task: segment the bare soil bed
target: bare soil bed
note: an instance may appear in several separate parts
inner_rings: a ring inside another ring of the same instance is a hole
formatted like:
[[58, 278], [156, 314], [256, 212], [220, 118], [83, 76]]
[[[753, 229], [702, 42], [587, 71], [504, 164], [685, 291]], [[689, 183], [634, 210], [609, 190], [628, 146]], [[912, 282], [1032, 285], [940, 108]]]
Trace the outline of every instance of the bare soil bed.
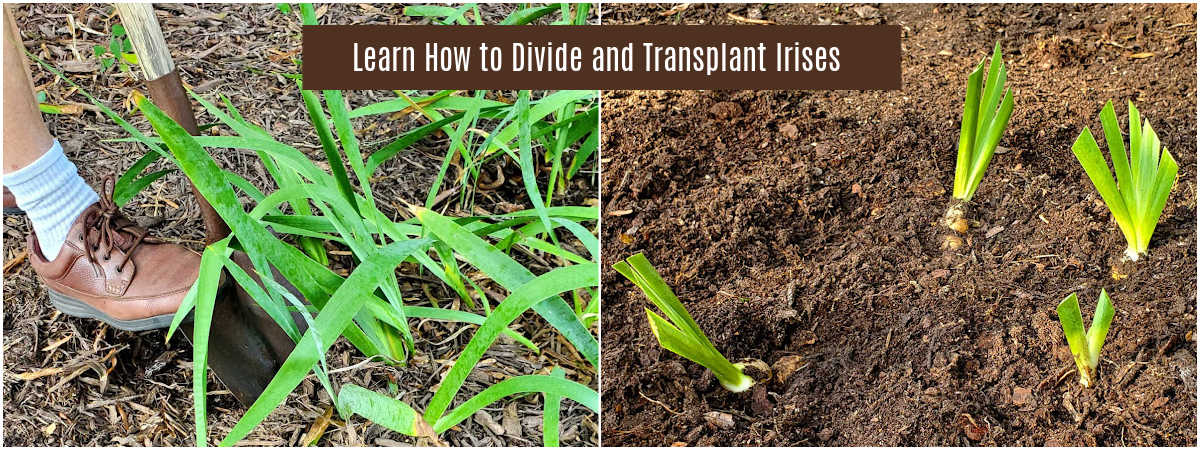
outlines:
[[[25, 237], [31, 228], [24, 216], [5, 216], [4, 220], [3, 357], [4, 442], [10, 446], [195, 446], [191, 391], [191, 346], [179, 339], [164, 344], [165, 331], [134, 333], [114, 330], [96, 321], [59, 315], [25, 259]], [[281, 14], [272, 4], [159, 4], [159, 19], [185, 83], [201, 95], [226, 94], [248, 119], [319, 160], [324, 158], [293, 81], [281, 75], [300, 71], [291, 59], [300, 57], [299, 17]], [[14, 10], [27, 50], [67, 70], [72, 79], [130, 119], [122, 105], [135, 89], [145, 92], [138, 67], [133, 78], [115, 69], [103, 73], [91, 52], [92, 44], [107, 45], [109, 28], [117, 19], [107, 4], [41, 4], [20, 6]], [[392, 394], [417, 408], [427, 403], [438, 381], [473, 334], [474, 325], [424, 321], [412, 323], [417, 354], [406, 368], [364, 361], [360, 353], [342, 340], [327, 354], [335, 383], [349, 382]], [[475, 394], [500, 379], [561, 364], [574, 380], [596, 387], [594, 370], [541, 319], [532, 314], [518, 320], [520, 332], [543, 346], [540, 356], [513, 342], [497, 341], [463, 387], [459, 400]], [[51, 130], [93, 188], [108, 174], [120, 174], [144, 153], [143, 147], [102, 141], [128, 135], [96, 110], [86, 109], [78, 114], [46, 116]], [[122, 210], [161, 237], [201, 250], [205, 233], [199, 211], [183, 176], [177, 171], [156, 182]], [[405, 217], [403, 202], [422, 203], [440, 166], [449, 141], [444, 136], [427, 138], [381, 167], [373, 184], [381, 210], [391, 217]], [[467, 420], [441, 436], [441, 443], [459, 446], [540, 446], [541, 395], [508, 399], [483, 410], [490, 420], [511, 425], [504, 417], [514, 415], [520, 420], [498, 435], [477, 420]], [[296, 446], [330, 406], [329, 398], [312, 376], [242, 444]], [[437, 205], [444, 214], [488, 214], [528, 203], [517, 166], [499, 159], [485, 171], [503, 170], [509, 182], [494, 190], [477, 193], [474, 211], [456, 211], [457, 193]], [[358, 417], [343, 423], [336, 414], [317, 443], [328, 446], [433, 444], [397, 434]], [[316, 7], [322, 23], [427, 23], [401, 14], [404, 5], [341, 5]], [[355, 119], [365, 149], [374, 150], [427, 121], [418, 113]], [[562, 445], [578, 446], [599, 444], [598, 416], [572, 401], [562, 402]], [[246, 411], [210, 374], [209, 429], [214, 445]], [[458, 297], [427, 274], [402, 277], [401, 288], [409, 304], [428, 304], [432, 295], [444, 308]], [[264, 190], [274, 185], [254, 155], [233, 150], [212, 155], [225, 167], [237, 172]], [[52, 104], [80, 104], [88, 101], [42, 68], [33, 67], [34, 82]], [[598, 194], [598, 176], [587, 167], [556, 203], [579, 205]], [[354, 107], [396, 96], [388, 91], [356, 91], [346, 96]], [[496, 22], [512, 10], [511, 4], [483, 8], [486, 21]], [[334, 258], [338, 271], [352, 267], [348, 257]], [[151, 128], [140, 115], [130, 121], [145, 132]], [[217, 122], [197, 107], [199, 123]], [[501, 92], [499, 97], [516, 99], [514, 92]], [[447, 182], [442, 189], [453, 190], [457, 183]]]
[[[603, 273], [603, 437], [607, 446], [644, 445], [1083, 445], [1196, 446], [1196, 8], [1192, 5], [890, 5], [836, 5], [605, 5], [605, 23], [730, 24], [761, 20], [784, 24], [894, 24], [903, 26], [903, 87], [902, 91], [723, 92], [621, 91], [604, 95], [603, 258], [610, 264], [641, 250], [653, 261], [719, 349], [732, 359], [751, 356], [772, 363], [788, 355], [801, 355], [804, 364], [792, 375], [739, 395], [725, 392], [707, 370], [659, 347], [645, 322], [645, 297], [611, 268]], [[1180, 175], [1153, 238], [1149, 258], [1127, 267], [1118, 264], [1126, 242], [1069, 148], [1085, 125], [1099, 129], [1099, 110], [1111, 98], [1125, 124], [1126, 100], [1133, 100], [1180, 163]], [[973, 223], [958, 251], [944, 250], [941, 218], [949, 203], [966, 75], [1000, 40], [1017, 102], [1008, 130], [968, 213]], [[1077, 291], [1088, 321], [1101, 288], [1109, 290], [1118, 311], [1102, 354], [1100, 389], [1081, 388], [1055, 310], [1058, 301]], [[733, 423], [705, 418], [726, 413]], [[1127, 276], [1114, 280], [1114, 265]]]

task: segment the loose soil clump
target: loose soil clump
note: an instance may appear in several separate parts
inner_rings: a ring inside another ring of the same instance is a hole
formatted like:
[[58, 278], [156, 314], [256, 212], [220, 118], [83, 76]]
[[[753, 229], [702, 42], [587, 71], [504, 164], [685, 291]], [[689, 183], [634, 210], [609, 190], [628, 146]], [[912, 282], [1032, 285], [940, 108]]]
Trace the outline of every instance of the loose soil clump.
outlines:
[[[903, 26], [903, 87], [902, 91], [726, 92], [620, 91], [605, 94], [604, 251], [605, 262], [645, 251], [719, 349], [730, 358], [754, 357], [773, 365], [774, 380], [742, 395], [725, 392], [707, 370], [660, 348], [647, 326], [642, 294], [611, 268], [603, 271], [603, 433], [605, 445], [1029, 445], [1194, 446], [1196, 442], [1196, 161], [1195, 6], [1185, 5], [889, 5], [874, 6], [606, 5], [607, 23], [732, 24], [747, 18], [785, 24], [891, 24]], [[1133, 99], [1180, 162], [1180, 173], [1145, 261], [1122, 265], [1123, 236], [1069, 148], [1084, 126], [1099, 127], [1098, 112], [1109, 98], [1121, 105]], [[966, 75], [998, 39], [1004, 49], [1016, 98], [1013, 120], [969, 210], [961, 247], [944, 249], [943, 213], [949, 205]], [[1102, 288], [1109, 290], [1118, 311], [1101, 357], [1099, 389], [1082, 389], [1054, 309], [1070, 292], [1078, 292], [1088, 319]]]

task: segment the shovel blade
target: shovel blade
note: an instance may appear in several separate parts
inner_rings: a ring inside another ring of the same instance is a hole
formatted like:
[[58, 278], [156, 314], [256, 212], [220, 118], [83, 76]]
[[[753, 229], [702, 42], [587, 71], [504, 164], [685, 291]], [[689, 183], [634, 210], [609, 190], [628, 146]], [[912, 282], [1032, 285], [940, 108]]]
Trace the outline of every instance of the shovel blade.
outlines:
[[[237, 282], [228, 282], [219, 292], [215, 302], [209, 338], [208, 365], [217, 377], [243, 406], [250, 407], [265, 389], [295, 347], [295, 343]], [[257, 282], [261, 284], [248, 257], [243, 252], [234, 252], [231, 258]], [[303, 299], [297, 289], [272, 267], [272, 274], [275, 280], [298, 298]], [[307, 323], [295, 312], [293, 317], [301, 334], [307, 330]], [[188, 323], [181, 326], [190, 343], [194, 330], [192, 324]]]

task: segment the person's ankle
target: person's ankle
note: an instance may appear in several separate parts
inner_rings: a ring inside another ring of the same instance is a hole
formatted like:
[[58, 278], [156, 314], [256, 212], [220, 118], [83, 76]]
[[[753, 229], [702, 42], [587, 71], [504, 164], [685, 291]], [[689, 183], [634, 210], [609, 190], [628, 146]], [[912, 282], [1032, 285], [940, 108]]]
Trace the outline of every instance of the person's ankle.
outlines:
[[99, 200], [99, 196], [78, 174], [76, 166], [67, 159], [60, 144], [55, 140], [53, 144], [38, 160], [16, 171], [5, 174], [4, 182], [28, 217], [38, 238], [39, 250], [46, 259], [57, 258], [68, 232], [83, 211]]

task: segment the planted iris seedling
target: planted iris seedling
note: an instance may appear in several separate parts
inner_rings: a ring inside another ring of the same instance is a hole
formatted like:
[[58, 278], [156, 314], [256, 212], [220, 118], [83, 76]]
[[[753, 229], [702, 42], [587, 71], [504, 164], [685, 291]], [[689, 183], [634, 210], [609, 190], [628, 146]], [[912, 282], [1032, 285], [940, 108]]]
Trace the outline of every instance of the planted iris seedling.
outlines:
[[[645, 309], [651, 329], [661, 346], [711, 370], [725, 389], [735, 393], [746, 391], [757, 382], [770, 379], [770, 368], [760, 360], [745, 360], [733, 364], [717, 350], [659, 274], [641, 252], [613, 265], [614, 269], [634, 283], [664, 315], [659, 315], [649, 308]], [[747, 368], [754, 376], [746, 375]]]
[[964, 217], [966, 205], [974, 196], [999, 142], [1008, 124], [1013, 108], [1013, 94], [1011, 90], [1004, 90], [1007, 73], [1002, 57], [1000, 44], [996, 42], [985, 86], [983, 78], [984, 59], [969, 75], [961, 125], [953, 192], [954, 200], [945, 215], [945, 225], [959, 233], [967, 231], [967, 223]]
[[1106, 291], [1102, 290], [1099, 300], [1094, 313], [1091, 327], [1085, 331], [1076, 293], [1072, 293], [1060, 303], [1057, 309], [1058, 315], [1080, 376], [1080, 383], [1085, 387], [1092, 387], [1095, 383], [1099, 361], [1099, 355], [1110, 326], [1115, 310]]
[[1089, 129], [1085, 127], [1073, 146], [1074, 153], [1115, 219], [1127, 242], [1126, 257], [1134, 261], [1147, 253], [1150, 240], [1175, 181], [1179, 166], [1168, 150], [1162, 147], [1159, 139], [1147, 120], [1143, 122], [1133, 102], [1129, 102], [1129, 153], [1127, 154], [1120, 127], [1111, 100], [1102, 109], [1100, 116], [1114, 171], [1110, 171], [1104, 156]]

